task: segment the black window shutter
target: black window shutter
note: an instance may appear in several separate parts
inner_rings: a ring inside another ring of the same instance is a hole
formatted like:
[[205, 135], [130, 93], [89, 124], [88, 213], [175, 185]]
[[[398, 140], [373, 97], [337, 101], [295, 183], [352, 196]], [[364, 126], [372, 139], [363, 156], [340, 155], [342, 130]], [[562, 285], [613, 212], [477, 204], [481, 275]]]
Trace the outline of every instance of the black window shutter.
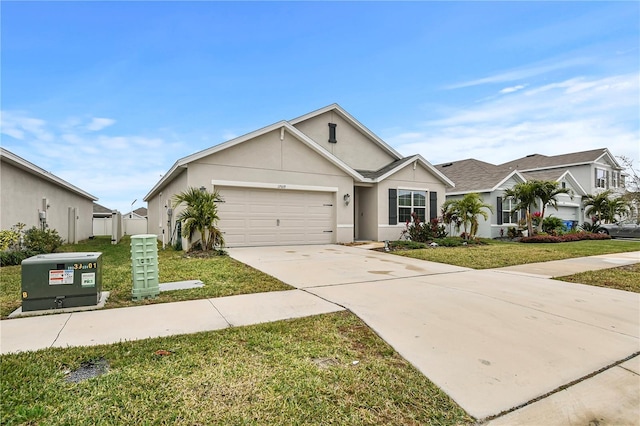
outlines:
[[429, 195], [429, 219], [433, 219], [437, 218], [438, 214], [437, 192], [430, 192]]
[[398, 218], [397, 215], [397, 189], [389, 189], [389, 225], [397, 225]]
[[497, 223], [498, 225], [502, 225], [503, 223], [502, 210], [503, 210], [502, 201], [502, 197], [497, 197], [497, 210], [496, 208], [497, 214]]

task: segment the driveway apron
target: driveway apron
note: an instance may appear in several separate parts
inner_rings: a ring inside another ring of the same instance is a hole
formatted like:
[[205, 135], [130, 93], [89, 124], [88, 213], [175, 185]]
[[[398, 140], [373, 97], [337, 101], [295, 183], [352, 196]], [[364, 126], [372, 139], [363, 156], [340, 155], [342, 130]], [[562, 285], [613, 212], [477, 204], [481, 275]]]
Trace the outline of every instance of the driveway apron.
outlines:
[[294, 286], [349, 309], [363, 320], [404, 357], [447, 393], [472, 416], [483, 419], [515, 408], [630, 357], [640, 352], [640, 295], [616, 290], [561, 282], [518, 272], [485, 270], [481, 271], [413, 259], [350, 247], [331, 246], [272, 247], [229, 249], [231, 256]]

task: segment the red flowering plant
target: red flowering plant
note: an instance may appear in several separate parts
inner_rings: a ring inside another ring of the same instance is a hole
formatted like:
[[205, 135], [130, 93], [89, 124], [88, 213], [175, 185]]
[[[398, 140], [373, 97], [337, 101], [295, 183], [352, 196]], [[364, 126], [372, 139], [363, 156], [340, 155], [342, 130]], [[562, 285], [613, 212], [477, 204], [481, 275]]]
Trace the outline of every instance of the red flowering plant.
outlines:
[[532, 219], [532, 222], [535, 227], [537, 227], [540, 223], [542, 217], [542, 213], [540, 211], [536, 211], [531, 215]]

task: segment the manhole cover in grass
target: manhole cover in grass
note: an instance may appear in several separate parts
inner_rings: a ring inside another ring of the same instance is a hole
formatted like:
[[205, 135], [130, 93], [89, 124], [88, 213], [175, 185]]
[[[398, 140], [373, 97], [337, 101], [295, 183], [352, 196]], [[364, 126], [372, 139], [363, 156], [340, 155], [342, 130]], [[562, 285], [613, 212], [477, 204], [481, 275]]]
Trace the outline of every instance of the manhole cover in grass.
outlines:
[[319, 367], [322, 368], [328, 368], [335, 365], [339, 365], [339, 361], [333, 358], [312, 358], [311, 361]]
[[101, 358], [96, 360], [91, 360], [82, 362], [79, 368], [73, 371], [70, 371], [66, 376], [65, 381], [72, 383], [76, 383], [95, 377], [99, 376], [107, 372], [109, 367], [108, 363], [105, 359]]

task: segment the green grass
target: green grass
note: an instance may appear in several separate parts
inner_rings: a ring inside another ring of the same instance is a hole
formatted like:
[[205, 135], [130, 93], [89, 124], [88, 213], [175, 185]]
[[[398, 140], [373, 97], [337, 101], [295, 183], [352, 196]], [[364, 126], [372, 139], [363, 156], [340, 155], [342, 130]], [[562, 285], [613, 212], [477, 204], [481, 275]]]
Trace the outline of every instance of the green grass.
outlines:
[[590, 240], [554, 244], [503, 242], [491, 240], [484, 240], [488, 245], [478, 246], [454, 247], [439, 247], [435, 249], [423, 249], [393, 252], [395, 254], [430, 261], [477, 269], [488, 269], [523, 264], [613, 253], [640, 251], [640, 243], [632, 241], [609, 240], [589, 241]]
[[580, 273], [569, 276], [555, 278], [558, 280], [570, 282], [579, 283], [640, 293], [640, 263], [623, 266], [615, 268]]
[[[55, 348], [0, 357], [2, 424], [93, 425], [148, 424], [215, 424], [234, 425], [257, 424], [347, 424], [351, 425], [408, 424], [470, 424], [474, 421], [454, 402], [392, 349], [355, 316], [346, 311], [301, 319], [195, 334], [91, 347]], [[85, 361], [104, 359], [109, 367], [106, 374], [77, 383], [66, 382], [65, 375]], [[172, 352], [164, 357], [155, 354], [159, 349]]]
[[[89, 251], [102, 252], [103, 291], [109, 291], [110, 295], [106, 307], [110, 308], [208, 298], [250, 293], [287, 290], [292, 288], [276, 279], [227, 256], [216, 256], [209, 258], [185, 258], [183, 253], [170, 248], [158, 251], [159, 279], [160, 283], [199, 279], [206, 285], [195, 289], [163, 292], [156, 298], [135, 302], [131, 300], [132, 285], [130, 251], [130, 238], [125, 236], [118, 245], [112, 245], [109, 237], [99, 237], [92, 240], [87, 240], [75, 245], [66, 245], [59, 249], [60, 252], [85, 252]], [[0, 316], [5, 317], [21, 306], [21, 266], [13, 266], [0, 268]]]

